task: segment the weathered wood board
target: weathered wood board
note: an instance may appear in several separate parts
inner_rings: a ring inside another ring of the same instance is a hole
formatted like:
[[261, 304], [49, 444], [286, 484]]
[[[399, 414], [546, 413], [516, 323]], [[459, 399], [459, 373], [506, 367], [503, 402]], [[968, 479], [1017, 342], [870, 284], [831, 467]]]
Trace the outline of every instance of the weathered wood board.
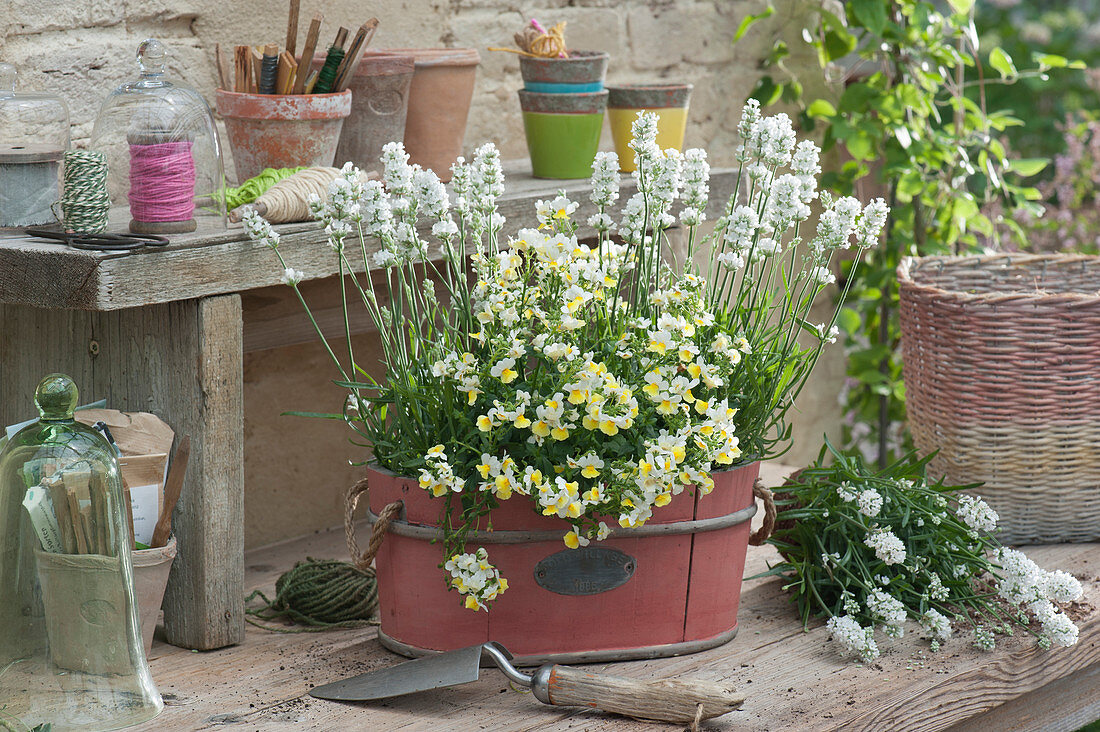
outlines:
[[104, 397], [113, 409], [154, 412], [167, 421], [179, 437], [189, 433], [192, 444], [188, 473], [172, 524], [180, 549], [173, 566], [164, 606], [170, 639], [190, 648], [216, 648], [240, 641], [243, 635], [241, 584], [243, 580], [243, 502], [241, 306], [237, 294], [105, 312], [43, 309], [0, 303], [0, 424], [9, 424], [35, 417], [33, 393], [42, 375], [63, 371], [74, 379], [84, 404]]
[[[1074, 730], [1100, 713], [1100, 613], [1093, 607], [1100, 592], [1100, 553], [1095, 543], [1029, 548], [1027, 553], [1043, 566], [1064, 568], [1083, 578], [1086, 600], [1077, 608], [1081, 638], [1076, 647], [1042, 652], [1029, 637], [1002, 640], [994, 653], [979, 652], [958, 638], [933, 655], [911, 630], [902, 641], [884, 644], [885, 655], [869, 667], [841, 660], [820, 624], [804, 633], [777, 578], [746, 582], [741, 603], [739, 636], [725, 646], [690, 656], [584, 667], [637, 679], [692, 677], [735, 684], [748, 697], [743, 709], [704, 724], [702, 729], [750, 732], [851, 730], [964, 731]], [[160, 643], [154, 644], [153, 675], [169, 704], [161, 717], [140, 729], [231, 729], [290, 730], [374, 729], [433, 732], [452, 730], [634, 732], [684, 729], [680, 726], [646, 723], [575, 708], [553, 708], [511, 688], [499, 673], [487, 668], [476, 683], [367, 704], [325, 702], [308, 696], [308, 688], [404, 660], [378, 646], [373, 629], [294, 635], [268, 632], [249, 626], [243, 645], [208, 653], [189, 653]], [[303, 557], [346, 557], [342, 532], [336, 530], [248, 553], [245, 587], [269, 590], [277, 576]], [[758, 572], [778, 556], [770, 547], [750, 548], [748, 574]], [[775, 467], [764, 466], [773, 484], [778, 481]]]
[[[113, 310], [249, 290], [280, 284], [282, 272], [275, 257], [266, 247], [249, 241], [240, 224], [223, 230], [207, 216], [196, 232], [172, 236], [169, 246], [125, 252], [95, 252], [72, 249], [63, 244], [26, 239], [17, 230], [0, 231], [0, 302], [50, 308]], [[584, 222], [595, 210], [589, 200], [590, 188], [588, 180], [547, 181], [532, 178], [528, 162], [506, 165], [507, 193], [497, 201], [502, 216], [506, 217], [504, 235], [535, 224], [535, 201], [552, 198], [561, 189], [580, 204], [576, 216], [582, 237], [593, 234]], [[337, 273], [337, 262], [318, 223], [297, 223], [277, 226], [282, 236], [280, 249], [289, 266], [304, 272], [307, 280], [327, 277]], [[712, 219], [722, 213], [736, 180], [735, 169], [712, 169], [708, 213]], [[114, 210], [111, 231], [126, 229], [127, 210]], [[622, 202], [636, 190], [629, 176], [622, 181]], [[377, 241], [368, 242], [368, 255], [377, 250]]]

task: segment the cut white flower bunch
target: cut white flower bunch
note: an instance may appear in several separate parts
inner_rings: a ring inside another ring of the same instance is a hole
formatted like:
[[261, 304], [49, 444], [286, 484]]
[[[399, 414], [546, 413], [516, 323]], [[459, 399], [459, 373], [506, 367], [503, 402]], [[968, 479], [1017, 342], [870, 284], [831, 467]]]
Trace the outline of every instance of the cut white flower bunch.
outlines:
[[[506, 237], [496, 202], [505, 189], [498, 151], [488, 143], [455, 164], [449, 193], [432, 172], [411, 164], [399, 143], [385, 146], [383, 181], [364, 182], [349, 164], [331, 186], [329, 200], [312, 202], [312, 211], [326, 226], [344, 286], [379, 325], [386, 377], [376, 382], [356, 359], [349, 336], [345, 356], [329, 352], [350, 395], [343, 417], [373, 448], [373, 460], [401, 475], [413, 477], [441, 503], [446, 579], [472, 609], [486, 608], [507, 586], [482, 549], [468, 553], [464, 537], [504, 501], [526, 501], [534, 511], [564, 520], [563, 542], [573, 549], [641, 525], [684, 490], [711, 491], [711, 473], [779, 453], [790, 433], [783, 418], [825, 344], [835, 339], [835, 320], [814, 324], [806, 319], [816, 297], [833, 280], [829, 265], [837, 250], [874, 246], [888, 212], [881, 199], [864, 207], [854, 199], [821, 195], [822, 213], [815, 233], [805, 238], [799, 232], [817, 198], [818, 147], [797, 140], [787, 116], [762, 117], [755, 101], [744, 108], [737, 188], [709, 236], [701, 234], [709, 197], [710, 168], [703, 150], [659, 150], [654, 114], [640, 114], [634, 124], [635, 189], [619, 209], [619, 164], [614, 154], [600, 153], [593, 164], [591, 214], [583, 219], [595, 237], [579, 241], [579, 203], [562, 195], [538, 203], [531, 224]], [[297, 291], [302, 275], [287, 265], [272, 227], [255, 215], [245, 222], [251, 236], [276, 251], [287, 284]], [[687, 263], [676, 266], [668, 231], [679, 223], [685, 230]], [[380, 281], [353, 274], [352, 255], [362, 270], [385, 268]]]
[[[840, 651], [867, 662], [880, 656], [876, 633], [900, 639], [908, 622], [915, 622], [936, 651], [960, 628], [967, 628], [976, 647], [991, 651], [999, 634], [1012, 635], [1015, 626], [1034, 634], [1042, 647], [1071, 646], [1077, 642], [1078, 628], [1057, 605], [1075, 601], [1083, 595], [1080, 581], [1063, 571], [1044, 571], [1020, 551], [1004, 548], [993, 536], [999, 517], [985, 501], [959, 491], [977, 486], [951, 487], [927, 482], [923, 473], [928, 460], [910, 454], [882, 471], [869, 470], [859, 457], [841, 454], [826, 443], [817, 462], [799, 473], [777, 495], [779, 529], [770, 540], [785, 558], [767, 573], [784, 576], [806, 626], [812, 615], [822, 616]], [[833, 463], [825, 467], [826, 447], [832, 453]]]

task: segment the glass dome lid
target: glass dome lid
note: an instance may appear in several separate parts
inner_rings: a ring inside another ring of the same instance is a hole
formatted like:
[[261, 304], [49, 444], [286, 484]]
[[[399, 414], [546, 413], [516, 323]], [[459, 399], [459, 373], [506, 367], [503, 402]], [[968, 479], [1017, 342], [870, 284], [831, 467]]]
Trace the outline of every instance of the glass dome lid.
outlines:
[[140, 74], [136, 80], [120, 85], [104, 100], [93, 129], [89, 148], [106, 154], [108, 167], [107, 185], [113, 206], [128, 206], [131, 214], [130, 230], [136, 233], [165, 234], [226, 227], [225, 210], [219, 195], [225, 186], [220, 141], [211, 111], [203, 96], [191, 88], [168, 81], [165, 77], [168, 49], [156, 39], [147, 39], [138, 46], [137, 57]]
[[164, 706], [147, 667], [134, 592], [130, 534], [125, 515], [120, 472], [114, 448], [99, 432], [72, 419], [78, 391], [69, 377], [56, 373], [42, 379], [34, 396], [41, 418], [12, 435], [0, 453], [0, 729], [23, 730], [42, 727], [57, 730], [113, 730], [153, 719]]
[[22, 93], [16, 91], [17, 70], [13, 65], [0, 61], [0, 154], [15, 154], [21, 150], [30, 153], [32, 149], [42, 153], [49, 153], [53, 159], [59, 159], [70, 144], [70, 122], [68, 106], [60, 97], [43, 93]]

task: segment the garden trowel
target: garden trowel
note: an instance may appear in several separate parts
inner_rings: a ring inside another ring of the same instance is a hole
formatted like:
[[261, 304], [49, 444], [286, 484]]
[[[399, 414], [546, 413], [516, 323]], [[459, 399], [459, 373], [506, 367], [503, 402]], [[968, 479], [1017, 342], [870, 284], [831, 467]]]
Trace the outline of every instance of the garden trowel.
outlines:
[[466, 683], [478, 680], [482, 659], [491, 660], [511, 681], [530, 688], [535, 697], [546, 704], [569, 706], [582, 706], [642, 719], [685, 723], [721, 716], [743, 705], [744, 697], [727, 687], [707, 681], [671, 679], [648, 681], [591, 673], [579, 669], [547, 663], [528, 676], [511, 664], [512, 655], [498, 643], [490, 642], [462, 649], [428, 656], [311, 689], [310, 693], [313, 697], [338, 701], [369, 701]]

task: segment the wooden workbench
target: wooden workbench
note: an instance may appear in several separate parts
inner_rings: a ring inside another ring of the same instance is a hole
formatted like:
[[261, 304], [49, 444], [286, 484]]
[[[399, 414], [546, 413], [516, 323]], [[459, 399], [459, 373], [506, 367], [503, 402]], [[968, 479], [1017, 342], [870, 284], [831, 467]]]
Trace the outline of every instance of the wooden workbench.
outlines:
[[[91, 252], [24, 237], [18, 232], [0, 230], [0, 426], [34, 417], [32, 395], [41, 376], [58, 370], [73, 376], [85, 402], [106, 397], [108, 406], [126, 411], [151, 411], [163, 417], [179, 435], [191, 435], [190, 467], [174, 522], [181, 552], [175, 561], [164, 604], [168, 640], [187, 648], [212, 649], [240, 642], [243, 637], [243, 446], [242, 361], [244, 351], [314, 340], [312, 329], [280, 280], [282, 272], [269, 249], [249, 241], [240, 225], [225, 229], [207, 217], [197, 232], [173, 237], [168, 247], [127, 252]], [[527, 163], [506, 166], [508, 193], [498, 201], [507, 234], [534, 223], [535, 200], [553, 198], [559, 189], [581, 204], [575, 218], [582, 223], [592, 211], [588, 181], [548, 181], [531, 178]], [[317, 223], [282, 225], [280, 250], [289, 265], [306, 273], [306, 288], [337, 273], [336, 262]], [[711, 178], [710, 219], [719, 215], [734, 187], [735, 171], [715, 168]], [[316, 314], [323, 325], [342, 326], [338, 298]], [[110, 231], [125, 231], [129, 213], [124, 208], [113, 212]], [[633, 191], [628, 176], [621, 191], [623, 202]], [[364, 331], [370, 324], [353, 321], [353, 330]]]
[[[743, 709], [703, 725], [703, 729], [754, 732], [850, 730], [854, 732], [1023, 732], [1071, 732], [1100, 717], [1100, 612], [1095, 607], [1100, 589], [1100, 553], [1095, 543], [1025, 549], [1042, 567], [1066, 569], [1082, 579], [1086, 596], [1071, 612], [1081, 628], [1079, 644], [1069, 649], [1040, 650], [1029, 636], [1000, 640], [994, 652], [978, 652], [963, 636], [949, 641], [939, 653], [931, 653], [912, 627], [901, 641], [879, 640], [884, 655], [868, 667], [841, 659], [821, 624], [804, 633], [780, 581], [774, 578], [747, 581], [741, 599], [738, 636], [726, 645], [687, 657], [598, 665], [588, 668], [636, 678], [692, 677], [731, 682], [748, 695]], [[151, 662], [153, 676], [168, 705], [159, 718], [138, 729], [357, 730], [400, 730], [408, 732], [528, 731], [657, 732], [684, 728], [602, 715], [581, 709], [548, 707], [508, 686], [500, 672], [484, 668], [477, 683], [373, 703], [336, 703], [314, 699], [307, 694], [311, 687], [405, 660], [381, 648], [372, 629], [303, 634], [273, 633], [248, 626], [243, 645], [209, 653], [190, 653], [156, 641]], [[270, 592], [276, 577], [304, 557], [347, 557], [341, 530], [254, 551], [246, 556], [246, 586]], [[749, 548], [747, 575], [758, 573], [779, 556], [771, 547]], [[784, 468], [765, 465], [761, 475], [772, 484], [780, 482]]]

